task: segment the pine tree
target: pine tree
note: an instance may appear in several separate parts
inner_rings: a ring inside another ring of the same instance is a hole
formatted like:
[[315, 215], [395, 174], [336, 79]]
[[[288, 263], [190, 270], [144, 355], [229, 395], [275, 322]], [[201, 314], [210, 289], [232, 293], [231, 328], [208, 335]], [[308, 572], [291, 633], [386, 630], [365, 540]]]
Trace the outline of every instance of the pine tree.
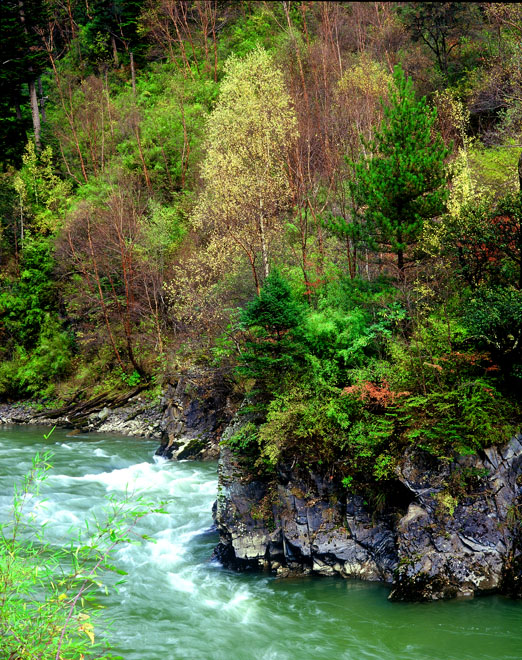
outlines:
[[429, 109], [425, 97], [416, 101], [411, 79], [406, 77], [401, 67], [395, 67], [393, 84], [390, 90], [390, 102], [384, 108], [384, 120], [373, 140], [365, 144], [366, 150], [371, 155], [354, 164], [356, 176], [351, 185], [354, 198], [361, 207], [361, 222], [355, 225], [357, 236], [374, 250], [384, 250], [396, 253], [399, 278], [404, 279], [406, 260], [406, 252], [419, 238], [425, 221], [430, 220], [443, 213], [448, 193], [444, 161], [449, 151], [444, 145], [439, 134], [433, 133], [437, 109]]

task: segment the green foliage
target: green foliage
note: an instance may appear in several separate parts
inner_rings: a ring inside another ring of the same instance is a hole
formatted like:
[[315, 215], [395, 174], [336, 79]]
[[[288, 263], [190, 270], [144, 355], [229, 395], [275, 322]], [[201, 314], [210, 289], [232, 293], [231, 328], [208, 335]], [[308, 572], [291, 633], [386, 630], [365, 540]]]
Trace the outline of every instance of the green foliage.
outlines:
[[258, 327], [262, 329], [265, 335], [275, 340], [281, 339], [285, 332], [299, 326], [302, 320], [303, 312], [303, 305], [294, 298], [290, 287], [278, 270], [273, 270], [268, 277], [259, 295], [246, 306], [240, 318], [240, 323], [246, 328]]
[[296, 299], [289, 285], [277, 270], [272, 270], [259, 294], [244, 309], [239, 320], [243, 328], [252, 331], [253, 339], [247, 343], [246, 350], [241, 357], [241, 372], [245, 375], [264, 381], [266, 386], [279, 379], [294, 366], [301, 348], [295, 337], [303, 318], [304, 305]]
[[158, 200], [167, 200], [187, 189], [187, 184], [192, 183], [196, 174], [195, 168], [199, 161], [207, 116], [215, 100], [218, 88], [215, 82], [203, 77], [188, 82], [180, 73], [159, 69], [139, 77], [137, 82], [136, 101], [129, 91], [120, 93], [114, 101], [122, 115], [130, 112], [129, 120], [134, 124], [133, 129], [119, 142], [117, 149], [123, 167], [130, 172], [141, 175], [145, 161], [150, 183]]
[[72, 186], [69, 182], [63, 180], [56, 174], [53, 159], [52, 147], [47, 146], [41, 154], [36, 154], [34, 143], [28, 142], [24, 153], [22, 157], [23, 165], [14, 177], [13, 185], [18, 195], [19, 214], [25, 225], [25, 232], [32, 231], [45, 235], [56, 230], [63, 220], [66, 210]]
[[219, 244], [224, 239], [233, 251], [240, 252], [250, 263], [255, 286], [259, 290], [261, 275], [256, 264], [256, 254], [261, 253], [265, 278], [269, 272], [270, 250], [270, 237], [276, 233], [281, 212], [290, 206], [290, 186], [287, 162], [297, 137], [297, 119], [282, 73], [276, 66], [272, 57], [264, 49], [256, 49], [242, 59], [231, 57], [227, 62], [226, 75], [221, 84], [219, 99], [208, 119], [206, 152], [201, 171], [205, 185], [194, 213], [194, 224], [201, 232], [210, 233]]
[[3, 340], [2, 353], [3, 360], [0, 366], [0, 396], [22, 397], [51, 394], [55, 382], [66, 375], [70, 369], [73, 348], [71, 336], [64, 330], [57, 313], [58, 302], [53, 276], [54, 263], [51, 239], [38, 237], [27, 239], [21, 260], [19, 277], [6, 278], [0, 282], [0, 334]]
[[0, 331], [4, 337], [4, 347], [14, 344], [29, 348], [34, 346], [47, 314], [56, 310], [57, 303], [56, 288], [53, 278], [54, 260], [52, 254], [52, 242], [46, 238], [28, 239], [25, 245], [21, 260], [19, 277], [6, 277], [0, 281]]
[[248, 422], [242, 426], [238, 431], [229, 437], [226, 443], [234, 452], [242, 454], [257, 453], [258, 428], [253, 422]]
[[469, 151], [469, 162], [478, 183], [498, 195], [502, 195], [516, 190], [518, 186], [517, 163], [520, 153], [514, 140], [505, 144], [486, 148], [479, 142], [475, 143]]
[[48, 396], [52, 394], [55, 382], [66, 376], [70, 370], [72, 357], [72, 343], [70, 335], [62, 329], [57, 318], [47, 314], [44, 318], [41, 330], [35, 346], [28, 352], [23, 346], [16, 346], [12, 360], [4, 360], [0, 365], [0, 396], [6, 396], [11, 398], [33, 396]]
[[274, 37], [278, 30], [278, 18], [282, 21], [282, 16], [277, 16], [279, 8], [263, 4], [262, 5], [255, 3], [252, 12], [252, 7], [243, 20], [235, 22], [231, 27], [229, 31], [229, 35], [228, 46], [236, 56], [243, 57], [257, 48], [262, 47], [268, 49], [273, 45]]
[[491, 288], [484, 286], [479, 288], [469, 295], [464, 305], [464, 321], [472, 335], [471, 339], [477, 344], [485, 347], [492, 351], [507, 370], [515, 369], [520, 373], [520, 364], [522, 357], [522, 291], [512, 288], [497, 287]]
[[400, 405], [400, 414], [403, 423], [409, 423], [412, 427], [405, 433], [408, 440], [418, 446], [440, 456], [451, 456], [453, 452], [468, 453], [499, 442], [504, 442], [515, 430], [510, 418], [513, 413], [513, 407], [493, 385], [489, 380], [478, 378], [473, 381], [465, 382], [449, 391], [432, 392], [424, 396], [409, 397]]
[[135, 369], [132, 373], [128, 374], [124, 372], [120, 369], [118, 372], [120, 376], [122, 382], [130, 387], [134, 387], [140, 384], [142, 380], [141, 376]]
[[[266, 417], [249, 449], [273, 470], [281, 461], [298, 460], [301, 466], [311, 470], [336, 469], [352, 488], [373, 487], [394, 478], [394, 469], [406, 444], [411, 443], [440, 457], [477, 450], [503, 440], [514, 430], [515, 408], [498, 386], [498, 368], [491, 354], [470, 348], [470, 324], [463, 325], [458, 302], [445, 301], [445, 307], [420, 308], [412, 319], [393, 297], [388, 284], [349, 280], [343, 285], [330, 286], [319, 294], [316, 309], [300, 305], [298, 314], [294, 313], [294, 299], [290, 285], [277, 273], [243, 313], [244, 328], [257, 331], [257, 343], [249, 344], [243, 354], [242, 374], [246, 372], [264, 387]], [[513, 326], [513, 310], [522, 309], [518, 300], [506, 300], [506, 328]], [[484, 302], [484, 321], [489, 318], [486, 311], [492, 301]], [[256, 326], [256, 318], [264, 321]]]
[[432, 219], [443, 212], [447, 195], [444, 161], [448, 153], [439, 135], [432, 135], [437, 111], [429, 109], [425, 98], [416, 101], [411, 79], [407, 78], [400, 67], [396, 67], [394, 74], [394, 85], [390, 89], [390, 102], [384, 108], [384, 121], [375, 138], [365, 146], [372, 155], [355, 165], [355, 179], [351, 186], [354, 197], [363, 208], [363, 222], [354, 226], [355, 238], [363, 238], [374, 250], [386, 248], [397, 253], [399, 274], [403, 274], [405, 250], [416, 242], [421, 234], [424, 222]]
[[23, 658], [27, 660], [50, 660], [56, 658], [67, 658], [71, 660], [110, 659], [107, 640], [96, 639], [94, 626], [96, 598], [101, 589], [108, 589], [103, 584], [104, 577], [111, 571], [117, 574], [125, 574], [111, 563], [115, 548], [131, 541], [131, 534], [138, 521], [149, 512], [162, 512], [161, 508], [154, 509], [143, 499], [109, 500], [103, 520], [95, 521], [67, 545], [60, 549], [46, 540], [46, 531], [26, 509], [29, 501], [36, 495], [50, 468], [51, 454], [35, 455], [32, 468], [21, 485], [15, 489], [11, 518], [0, 524], [0, 654], [2, 658]]

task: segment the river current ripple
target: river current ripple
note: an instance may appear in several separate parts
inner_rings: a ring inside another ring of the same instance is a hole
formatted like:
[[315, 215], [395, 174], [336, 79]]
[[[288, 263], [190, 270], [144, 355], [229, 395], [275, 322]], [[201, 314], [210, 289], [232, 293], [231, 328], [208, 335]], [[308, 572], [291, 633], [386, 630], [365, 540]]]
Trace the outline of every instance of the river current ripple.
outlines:
[[495, 596], [469, 601], [417, 605], [388, 603], [386, 586], [332, 578], [280, 580], [261, 574], [235, 574], [208, 560], [218, 537], [211, 530], [211, 507], [217, 493], [216, 463], [155, 461], [153, 455], [156, 443], [144, 440], [97, 435], [67, 437], [66, 431], [56, 430], [47, 442], [42, 434], [49, 429], [0, 427], [0, 515], [5, 516], [9, 509], [13, 483], [29, 470], [34, 452], [53, 451], [53, 470], [31, 506], [42, 523], [47, 522], [47, 539], [54, 543], [66, 543], [68, 532], [84, 526], [86, 519], [102, 512], [107, 496], [123, 497], [126, 490], [166, 504], [168, 515], [152, 514], [140, 521], [139, 533], [150, 535], [154, 541], [122, 547], [116, 552], [115, 563], [129, 574], [117, 591], [101, 597], [108, 618], [113, 621], [111, 636], [113, 651], [128, 660], [522, 660], [522, 603]]

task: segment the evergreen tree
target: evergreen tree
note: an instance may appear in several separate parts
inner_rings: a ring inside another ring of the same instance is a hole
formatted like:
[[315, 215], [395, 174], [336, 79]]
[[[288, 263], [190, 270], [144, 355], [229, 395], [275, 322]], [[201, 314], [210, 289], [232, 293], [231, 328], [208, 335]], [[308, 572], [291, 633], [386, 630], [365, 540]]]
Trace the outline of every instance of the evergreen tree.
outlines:
[[304, 305], [296, 299], [289, 284], [276, 269], [270, 272], [259, 294], [247, 304], [240, 317], [241, 326], [250, 332], [253, 340], [247, 342], [246, 349], [242, 356], [240, 370], [243, 374], [256, 379], [259, 384], [264, 383], [267, 392], [273, 391], [284, 374], [296, 366], [296, 360], [301, 349], [300, 343], [295, 339], [304, 318]]
[[384, 107], [384, 120], [374, 139], [364, 145], [370, 156], [355, 164], [355, 179], [351, 185], [353, 196], [362, 209], [362, 222], [354, 226], [357, 236], [365, 241], [372, 249], [391, 251], [397, 253], [397, 263], [400, 279], [404, 279], [405, 251], [418, 240], [425, 221], [440, 215], [445, 210], [445, 202], [448, 194], [444, 162], [449, 150], [445, 147], [439, 134], [435, 134], [433, 129], [436, 118], [436, 110], [428, 108], [425, 97], [416, 101], [411, 79], [406, 77], [401, 67], [396, 67], [388, 105]]

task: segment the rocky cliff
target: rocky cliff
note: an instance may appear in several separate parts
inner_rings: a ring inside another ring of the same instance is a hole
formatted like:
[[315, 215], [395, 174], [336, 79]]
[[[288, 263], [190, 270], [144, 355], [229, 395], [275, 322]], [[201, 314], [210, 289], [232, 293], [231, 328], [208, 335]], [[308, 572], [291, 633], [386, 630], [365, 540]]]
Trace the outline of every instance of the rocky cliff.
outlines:
[[494, 591], [522, 597], [522, 547], [520, 530], [522, 514], [522, 436], [516, 436], [505, 447], [488, 449], [480, 456], [466, 456], [440, 461], [421, 451], [406, 453], [397, 469], [396, 481], [389, 483], [382, 497], [369, 502], [359, 495], [349, 492], [333, 479], [316, 474], [303, 474], [293, 465], [283, 467], [271, 480], [257, 480], [244, 470], [229, 447], [224, 446], [220, 454], [218, 497], [214, 514], [221, 538], [214, 555], [225, 565], [239, 569], [262, 568], [282, 575], [313, 573], [382, 581], [391, 584], [391, 599], [420, 601], [472, 596]]
[[237, 408], [238, 401], [234, 395], [232, 383], [218, 371], [190, 371], [173, 379], [167, 385], [162, 400], [163, 414], [161, 428], [161, 445], [155, 454], [180, 460], [191, 458], [210, 459], [219, 457], [219, 441], [223, 432]]

